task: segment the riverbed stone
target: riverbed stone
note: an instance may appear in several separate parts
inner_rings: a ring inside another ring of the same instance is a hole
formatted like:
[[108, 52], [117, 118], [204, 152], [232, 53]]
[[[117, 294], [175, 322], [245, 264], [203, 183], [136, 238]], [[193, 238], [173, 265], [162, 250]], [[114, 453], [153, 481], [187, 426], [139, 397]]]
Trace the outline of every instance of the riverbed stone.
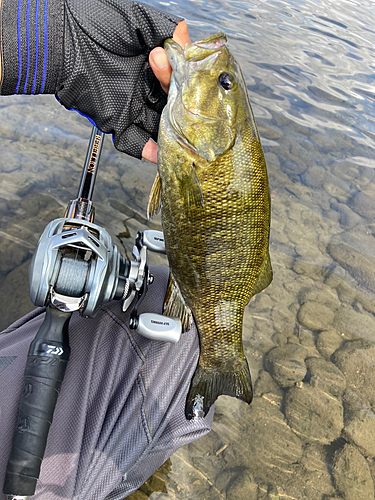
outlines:
[[[4, 329], [25, 314], [26, 314], [35, 308], [30, 299], [28, 280], [28, 268], [30, 263], [30, 259], [28, 259], [20, 266], [16, 268], [7, 275], [4, 280], [0, 280], [0, 295], [2, 302], [1, 306], [0, 325], [0, 331]], [[12, 293], [8, 292], [12, 289]]]
[[341, 347], [344, 344], [345, 340], [334, 328], [330, 330], [320, 332], [316, 342], [316, 345], [319, 352], [324, 358], [329, 359], [335, 351]]
[[254, 388], [254, 396], [261, 396], [268, 401], [280, 407], [282, 403], [283, 399], [283, 391], [275, 381], [270, 374], [270, 373], [265, 370], [261, 370], [255, 383]]
[[374, 239], [372, 235], [350, 233], [346, 232], [338, 235], [335, 235], [327, 246], [327, 253], [337, 262], [357, 281], [359, 285], [366, 288], [373, 293], [375, 293], [375, 266]]
[[365, 340], [356, 340], [352, 341], [348, 341], [338, 350], [333, 354], [332, 359], [333, 363], [341, 370], [345, 377], [348, 389], [352, 391], [355, 395], [357, 400], [364, 405], [375, 409], [375, 344]]
[[341, 401], [320, 389], [304, 382], [301, 386], [296, 386], [289, 389], [286, 395], [285, 402], [285, 414], [288, 424], [298, 436], [309, 442], [318, 442], [322, 444], [328, 444], [339, 437], [343, 426], [343, 407]]
[[375, 316], [366, 312], [363, 309], [359, 312], [352, 307], [343, 307], [336, 311], [334, 319], [335, 328], [349, 339], [363, 338], [371, 341], [375, 341]]
[[339, 222], [341, 226], [345, 226], [349, 229], [354, 228], [360, 224], [361, 224], [362, 220], [360, 216], [349, 208], [345, 202], [341, 203], [335, 199], [333, 197], [330, 201], [331, 206], [339, 215]]
[[324, 305], [330, 309], [333, 310], [337, 309], [341, 304], [337, 294], [336, 290], [321, 284], [317, 284], [316, 286], [302, 294], [303, 300], [300, 302], [311, 302], [309, 301], [317, 302]]
[[346, 381], [342, 372], [332, 363], [322, 358], [313, 357], [306, 360], [306, 366], [308, 371], [308, 375], [310, 379], [310, 385], [315, 385], [315, 386], [337, 398], [341, 398], [342, 393], [346, 386]]
[[228, 486], [226, 492], [226, 500], [237, 500], [243, 498], [249, 500], [257, 500], [258, 494], [258, 485], [252, 478], [247, 470], [245, 470], [237, 475]]
[[367, 194], [363, 192], [359, 192], [353, 197], [351, 205], [354, 211], [361, 216], [369, 219], [374, 221], [375, 216], [375, 212], [374, 199]]
[[298, 465], [300, 465], [302, 469], [295, 469], [300, 471], [301, 479], [305, 484], [305, 490], [309, 497], [315, 498], [321, 498], [321, 495], [327, 495], [334, 494], [335, 490], [332, 484], [332, 480], [327, 461], [327, 452], [324, 445], [316, 442], [311, 443], [307, 443], [304, 448], [303, 455]]
[[332, 325], [334, 317], [334, 313], [331, 309], [324, 305], [318, 302], [314, 301], [306, 301], [300, 308], [298, 312], [298, 320], [300, 324], [310, 329], [315, 331], [326, 330], [330, 329]]
[[333, 465], [333, 477], [336, 488], [343, 496], [345, 500], [374, 500], [374, 487], [369, 468], [365, 459], [355, 446], [347, 443], [343, 448], [337, 451], [334, 456]]
[[348, 408], [346, 411], [345, 419], [344, 434], [348, 441], [358, 446], [366, 456], [375, 457], [375, 413], [372, 409], [363, 407], [355, 410]]
[[[242, 438], [235, 447], [236, 451], [236, 460], [240, 459], [240, 463], [247, 466], [252, 475], [264, 483], [274, 482], [276, 477], [278, 479], [277, 483], [282, 485], [282, 482], [288, 480], [291, 474], [293, 464], [301, 458], [302, 454], [302, 443], [300, 439], [286, 424], [285, 418], [282, 412], [273, 404], [262, 397], [256, 396], [244, 416], [245, 425], [246, 425], [245, 435], [252, 437], [245, 440]], [[235, 466], [235, 459], [230, 462]]]
[[17, 238], [13, 238], [11, 234], [6, 234], [5, 232], [5, 236], [0, 236], [0, 272], [7, 273], [20, 266], [31, 254], [31, 245], [24, 244]]
[[314, 333], [310, 330], [299, 325], [298, 332], [298, 336], [295, 337], [301, 346], [303, 346], [307, 351], [307, 357], [322, 357], [316, 347], [316, 337]]
[[304, 361], [307, 355], [307, 350], [298, 344], [293, 344], [289, 343], [285, 345], [273, 348], [266, 356], [265, 361], [265, 365], [267, 370], [272, 376], [275, 381], [282, 387], [292, 387], [297, 382], [301, 381], [305, 377], [306, 371], [306, 367]]
[[148, 500], [149, 498], [150, 497], [143, 492], [139, 490], [136, 490], [127, 497], [128, 499], [129, 500]]

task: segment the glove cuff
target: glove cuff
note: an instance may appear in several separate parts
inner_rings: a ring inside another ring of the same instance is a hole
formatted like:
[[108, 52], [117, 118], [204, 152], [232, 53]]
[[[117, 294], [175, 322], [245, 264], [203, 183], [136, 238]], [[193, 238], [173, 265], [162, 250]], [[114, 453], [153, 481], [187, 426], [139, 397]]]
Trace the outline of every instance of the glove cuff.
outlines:
[[62, 64], [63, 46], [64, 10], [63, 0], [1, 0], [1, 45], [3, 70], [0, 91], [1, 95], [55, 93]]

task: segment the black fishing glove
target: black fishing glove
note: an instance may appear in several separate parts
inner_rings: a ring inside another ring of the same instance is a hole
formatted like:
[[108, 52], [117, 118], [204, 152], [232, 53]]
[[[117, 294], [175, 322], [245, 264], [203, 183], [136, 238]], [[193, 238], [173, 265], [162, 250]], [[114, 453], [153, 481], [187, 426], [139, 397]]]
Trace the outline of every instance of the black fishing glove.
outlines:
[[148, 64], [148, 55], [153, 48], [161, 45], [165, 39], [172, 36], [177, 24], [181, 19], [142, 3], [131, 0], [1, 0], [1, 39], [3, 74], [1, 85], [1, 94], [25, 94], [54, 93], [59, 101], [68, 109], [74, 109], [86, 116], [104, 133], [113, 133], [115, 148], [141, 159], [143, 147], [151, 136], [156, 141], [161, 111], [166, 102], [166, 96]]

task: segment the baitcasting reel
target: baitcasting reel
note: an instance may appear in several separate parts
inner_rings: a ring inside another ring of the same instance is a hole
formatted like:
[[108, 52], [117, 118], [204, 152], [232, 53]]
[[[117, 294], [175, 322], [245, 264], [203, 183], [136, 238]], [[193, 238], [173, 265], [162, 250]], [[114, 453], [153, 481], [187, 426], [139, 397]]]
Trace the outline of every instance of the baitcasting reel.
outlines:
[[133, 251], [134, 261], [129, 261], [120, 254], [107, 231], [93, 222], [94, 214], [91, 198], [100, 154], [103, 141], [101, 132], [95, 129], [91, 141], [95, 146], [95, 158], [93, 159], [91, 143], [77, 198], [69, 203], [65, 218], [56, 219], [49, 223], [41, 236], [29, 269], [30, 296], [33, 303], [37, 306], [49, 305], [63, 312], [79, 311], [82, 316], [88, 318], [94, 316], [102, 305], [112, 300], [123, 300], [123, 312], [128, 309], [137, 296], [137, 300], [131, 314], [130, 327], [147, 338], [177, 343], [182, 331], [180, 319], [167, 318], [158, 314], [149, 313], [138, 316], [137, 310], [147, 291], [148, 286], [154, 279], [148, 271], [147, 250], [165, 254], [163, 232], [152, 230], [138, 233]]
[[170, 318], [154, 313], [138, 314], [138, 309], [153, 279], [148, 269], [147, 250], [165, 253], [163, 233], [153, 230], [138, 233], [133, 250], [134, 261], [127, 260], [119, 252], [107, 231], [94, 223], [94, 209], [91, 201], [104, 135], [94, 126], [92, 133], [77, 198], [69, 203], [65, 216], [48, 224], [40, 239], [29, 269], [30, 297], [35, 306], [46, 306], [45, 318], [30, 346], [24, 374], [24, 389], [20, 398], [17, 424], [14, 432], [11, 452], [8, 462], [3, 491], [10, 500], [26, 500], [34, 494], [56, 403], [70, 355], [68, 327], [72, 313], [77, 310], [85, 318], [94, 317], [101, 306], [112, 300], [123, 300], [123, 312], [133, 306], [130, 316], [130, 328], [150, 339], [172, 342], [178, 342], [182, 330], [181, 321], [177, 318]]
[[181, 321], [176, 318], [168, 318], [155, 313], [144, 313], [138, 317], [137, 310], [147, 291], [149, 285], [154, 279], [148, 271], [147, 249], [165, 254], [163, 232], [151, 230], [138, 233], [133, 252], [134, 261], [129, 261], [120, 254], [106, 230], [91, 222], [69, 218], [55, 219], [45, 228], [29, 268], [30, 298], [36, 306], [50, 305], [63, 312], [79, 311], [81, 315], [87, 318], [94, 316], [102, 305], [112, 300], [123, 300], [123, 312], [127, 311], [137, 296], [135, 305], [131, 314], [130, 327], [147, 338], [175, 343], [181, 338]]

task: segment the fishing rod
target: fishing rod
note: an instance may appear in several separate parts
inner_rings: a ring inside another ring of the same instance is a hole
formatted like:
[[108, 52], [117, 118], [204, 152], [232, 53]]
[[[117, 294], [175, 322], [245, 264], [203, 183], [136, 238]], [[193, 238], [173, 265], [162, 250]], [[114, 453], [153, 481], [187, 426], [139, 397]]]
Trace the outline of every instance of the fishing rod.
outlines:
[[46, 227], [40, 238], [29, 268], [30, 297], [35, 306], [46, 306], [45, 318], [29, 348], [24, 377], [24, 384], [18, 408], [18, 415], [5, 477], [3, 491], [9, 500], [25, 500], [34, 495], [47, 442], [48, 433], [70, 355], [69, 336], [69, 320], [75, 311], [85, 318], [93, 317], [103, 305], [112, 300], [123, 300], [123, 312], [132, 307], [129, 327], [149, 339], [178, 343], [182, 329], [180, 320], [153, 313], [138, 314], [138, 309], [148, 290], [148, 286], [153, 280], [153, 276], [149, 273], [147, 251], [165, 253], [163, 232], [151, 230], [138, 232], [133, 251], [134, 262], [122, 256], [106, 230], [93, 222], [95, 213], [92, 198], [105, 134], [93, 126], [77, 197], [69, 202], [64, 217], [51, 221]]

